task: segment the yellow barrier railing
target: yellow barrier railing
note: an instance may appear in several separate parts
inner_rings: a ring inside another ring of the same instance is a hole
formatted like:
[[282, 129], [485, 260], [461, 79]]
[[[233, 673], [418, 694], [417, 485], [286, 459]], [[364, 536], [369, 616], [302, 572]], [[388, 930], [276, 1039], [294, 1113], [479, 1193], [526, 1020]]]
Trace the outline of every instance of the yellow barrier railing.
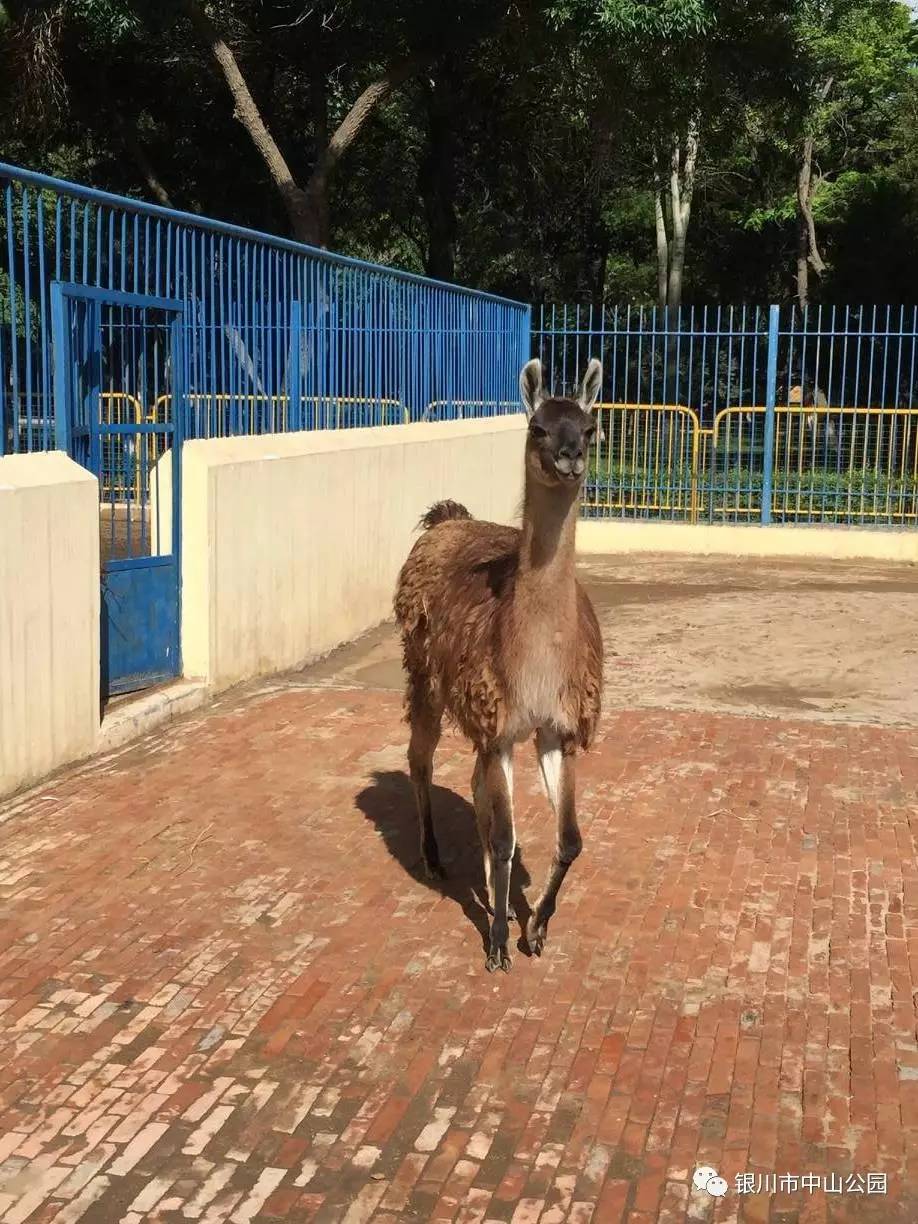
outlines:
[[[696, 523], [702, 515], [713, 520], [749, 521], [761, 515], [766, 408], [762, 405], [733, 406], [719, 410], [710, 426], [703, 427], [696, 412], [682, 404], [599, 403], [596, 409], [599, 427], [583, 503], [586, 510], [659, 515]], [[771, 504], [773, 521], [880, 521], [918, 522], [918, 408], [878, 408], [788, 405], [775, 406]], [[101, 491], [104, 498], [141, 500], [144, 452], [149, 471], [168, 444], [167, 437], [144, 433], [134, 440], [135, 468], [129, 480], [123, 440], [115, 435], [103, 440]], [[171, 394], [160, 394], [147, 412], [138, 397], [125, 392], [100, 393], [100, 423], [162, 423], [168, 419]], [[274, 428], [287, 428], [290, 402], [286, 395], [193, 393], [186, 398], [192, 406], [262, 405], [275, 414]], [[377, 405], [408, 420], [408, 410], [395, 398], [303, 396], [300, 403], [334, 408], [334, 424], [340, 428], [348, 406]], [[477, 401], [431, 401], [428, 411], [450, 402], [461, 408], [483, 406]]]
[[[127, 500], [129, 487], [122, 463], [117, 462], [117, 455], [123, 454], [124, 438], [118, 435], [107, 435], [101, 442], [101, 491], [110, 501]], [[106, 425], [142, 424], [144, 420], [144, 409], [140, 399], [126, 392], [101, 392], [99, 398], [100, 424]], [[141, 501], [141, 463], [134, 462], [134, 478], [130, 486], [137, 501]], [[138, 440], [142, 446], [142, 434]]]
[[[194, 406], [225, 406], [239, 403], [251, 406], [268, 405], [280, 409], [273, 422], [279, 432], [285, 432], [288, 427], [290, 399], [287, 395], [272, 395], [253, 393], [192, 393], [185, 397], [186, 402]], [[340, 429], [344, 408], [349, 405], [359, 405], [387, 407], [400, 411], [403, 423], [409, 423], [408, 409], [396, 398], [312, 396], [301, 396], [298, 402], [302, 404], [323, 405], [334, 405], [336, 409], [335, 427]], [[171, 399], [171, 395], [162, 395], [155, 400], [150, 421], [165, 419], [159, 415], [160, 407]]]
[[[918, 520], [918, 410], [906, 408], [878, 408], [815, 406], [788, 406], [775, 409], [775, 439], [773, 515], [794, 519], [820, 517], [836, 520], [889, 519], [902, 522]], [[818, 458], [831, 459], [831, 475], [846, 487], [831, 491], [817, 488]]]
[[604, 509], [654, 513], [668, 513], [695, 521], [697, 513], [697, 481], [700, 423], [694, 410], [681, 405], [654, 405], [601, 402], [595, 410], [601, 431], [595, 445], [595, 456], [584, 502], [586, 509]]
[[[773, 520], [850, 521], [869, 519], [918, 520], [918, 409], [776, 405], [771, 504]], [[712, 457], [723, 451], [742, 455], [744, 435], [763, 449], [766, 407], [755, 405], [725, 409], [718, 413], [711, 431]], [[749, 464], [744, 482], [741, 468], [733, 472], [732, 489], [718, 488], [714, 472], [702, 471], [700, 480], [709, 489], [712, 516], [755, 517], [761, 513], [761, 487], [753, 488], [753, 465]], [[709, 461], [707, 451], [702, 451], [703, 466]], [[754, 469], [761, 476], [761, 462]]]
[[[765, 405], [732, 406], [718, 411], [710, 427], [702, 427], [695, 411], [680, 405], [601, 404], [596, 409], [606, 437], [596, 445], [584, 504], [586, 509], [661, 514], [696, 522], [702, 513], [713, 519], [749, 520], [762, 514]], [[918, 521], [918, 409], [789, 405], [776, 405], [772, 475], [772, 516], [775, 521], [858, 521], [871, 520]]]
[[342, 407], [349, 405], [358, 405], [386, 407], [399, 410], [402, 417], [402, 423], [408, 424], [411, 417], [407, 408], [399, 399], [391, 398], [357, 397], [330, 397], [306, 396], [300, 398], [300, 402], [320, 405], [325, 404], [334, 404], [337, 410], [336, 421], [336, 427], [341, 428]]
[[430, 420], [431, 410], [450, 406], [459, 410], [458, 415], [461, 420], [463, 416], [462, 409], [490, 407], [520, 411], [520, 405], [518, 401], [466, 400], [436, 400], [428, 402], [421, 419], [425, 421]]

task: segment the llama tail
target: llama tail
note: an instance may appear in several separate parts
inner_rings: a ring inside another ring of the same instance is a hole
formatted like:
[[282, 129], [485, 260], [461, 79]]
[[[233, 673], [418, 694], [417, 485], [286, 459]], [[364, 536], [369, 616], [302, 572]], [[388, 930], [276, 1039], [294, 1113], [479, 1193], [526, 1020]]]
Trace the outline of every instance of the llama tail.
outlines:
[[469, 520], [473, 517], [465, 507], [451, 500], [445, 500], [436, 503], [423, 515], [418, 524], [419, 528], [427, 530], [443, 522], [450, 520]]

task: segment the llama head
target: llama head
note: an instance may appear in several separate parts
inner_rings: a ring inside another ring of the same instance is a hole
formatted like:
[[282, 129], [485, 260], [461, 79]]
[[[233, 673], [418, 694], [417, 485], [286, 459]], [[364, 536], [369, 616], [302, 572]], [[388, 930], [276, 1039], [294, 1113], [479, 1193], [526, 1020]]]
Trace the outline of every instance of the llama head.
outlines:
[[524, 366], [520, 375], [520, 388], [529, 423], [526, 450], [527, 473], [539, 483], [550, 486], [579, 485], [584, 477], [589, 448], [596, 431], [596, 423], [592, 410], [599, 396], [602, 378], [602, 364], [595, 357], [589, 361], [577, 399], [546, 396], [543, 391], [541, 362], [535, 358]]

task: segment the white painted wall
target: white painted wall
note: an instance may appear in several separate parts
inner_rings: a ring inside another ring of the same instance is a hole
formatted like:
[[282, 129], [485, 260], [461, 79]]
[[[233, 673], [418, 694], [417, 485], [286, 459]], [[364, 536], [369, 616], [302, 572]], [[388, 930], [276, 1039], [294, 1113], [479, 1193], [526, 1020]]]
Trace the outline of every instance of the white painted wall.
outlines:
[[522, 413], [494, 419], [186, 442], [183, 452], [183, 553], [182, 640], [184, 675], [202, 677], [217, 690], [249, 677], [302, 666], [391, 616], [395, 579], [412, 543], [417, 520], [432, 503], [448, 496], [465, 504], [474, 516], [505, 523], [515, 520], [522, 494], [525, 417]]
[[918, 563], [918, 531], [912, 528], [888, 529], [861, 529], [838, 526], [731, 524], [690, 524], [609, 519], [583, 521], [578, 525], [577, 545], [580, 555], [613, 555], [631, 553], [660, 553], [748, 557], [819, 558], [842, 560], [866, 559]]
[[0, 795], [9, 794], [62, 765], [93, 752], [98, 736], [100, 673], [100, 584], [98, 484], [93, 476], [61, 452], [0, 457]]

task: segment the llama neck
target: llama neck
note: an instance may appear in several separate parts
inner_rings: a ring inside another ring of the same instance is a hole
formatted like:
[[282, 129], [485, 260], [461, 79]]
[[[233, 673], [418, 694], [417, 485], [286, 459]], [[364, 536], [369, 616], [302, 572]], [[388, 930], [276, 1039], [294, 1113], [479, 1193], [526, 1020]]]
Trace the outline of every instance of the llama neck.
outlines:
[[580, 498], [580, 486], [570, 487], [564, 486], [548, 488], [527, 479], [524, 497], [521, 547], [518, 578], [526, 585], [541, 584], [553, 587], [558, 583], [573, 580], [575, 569], [575, 538]]

